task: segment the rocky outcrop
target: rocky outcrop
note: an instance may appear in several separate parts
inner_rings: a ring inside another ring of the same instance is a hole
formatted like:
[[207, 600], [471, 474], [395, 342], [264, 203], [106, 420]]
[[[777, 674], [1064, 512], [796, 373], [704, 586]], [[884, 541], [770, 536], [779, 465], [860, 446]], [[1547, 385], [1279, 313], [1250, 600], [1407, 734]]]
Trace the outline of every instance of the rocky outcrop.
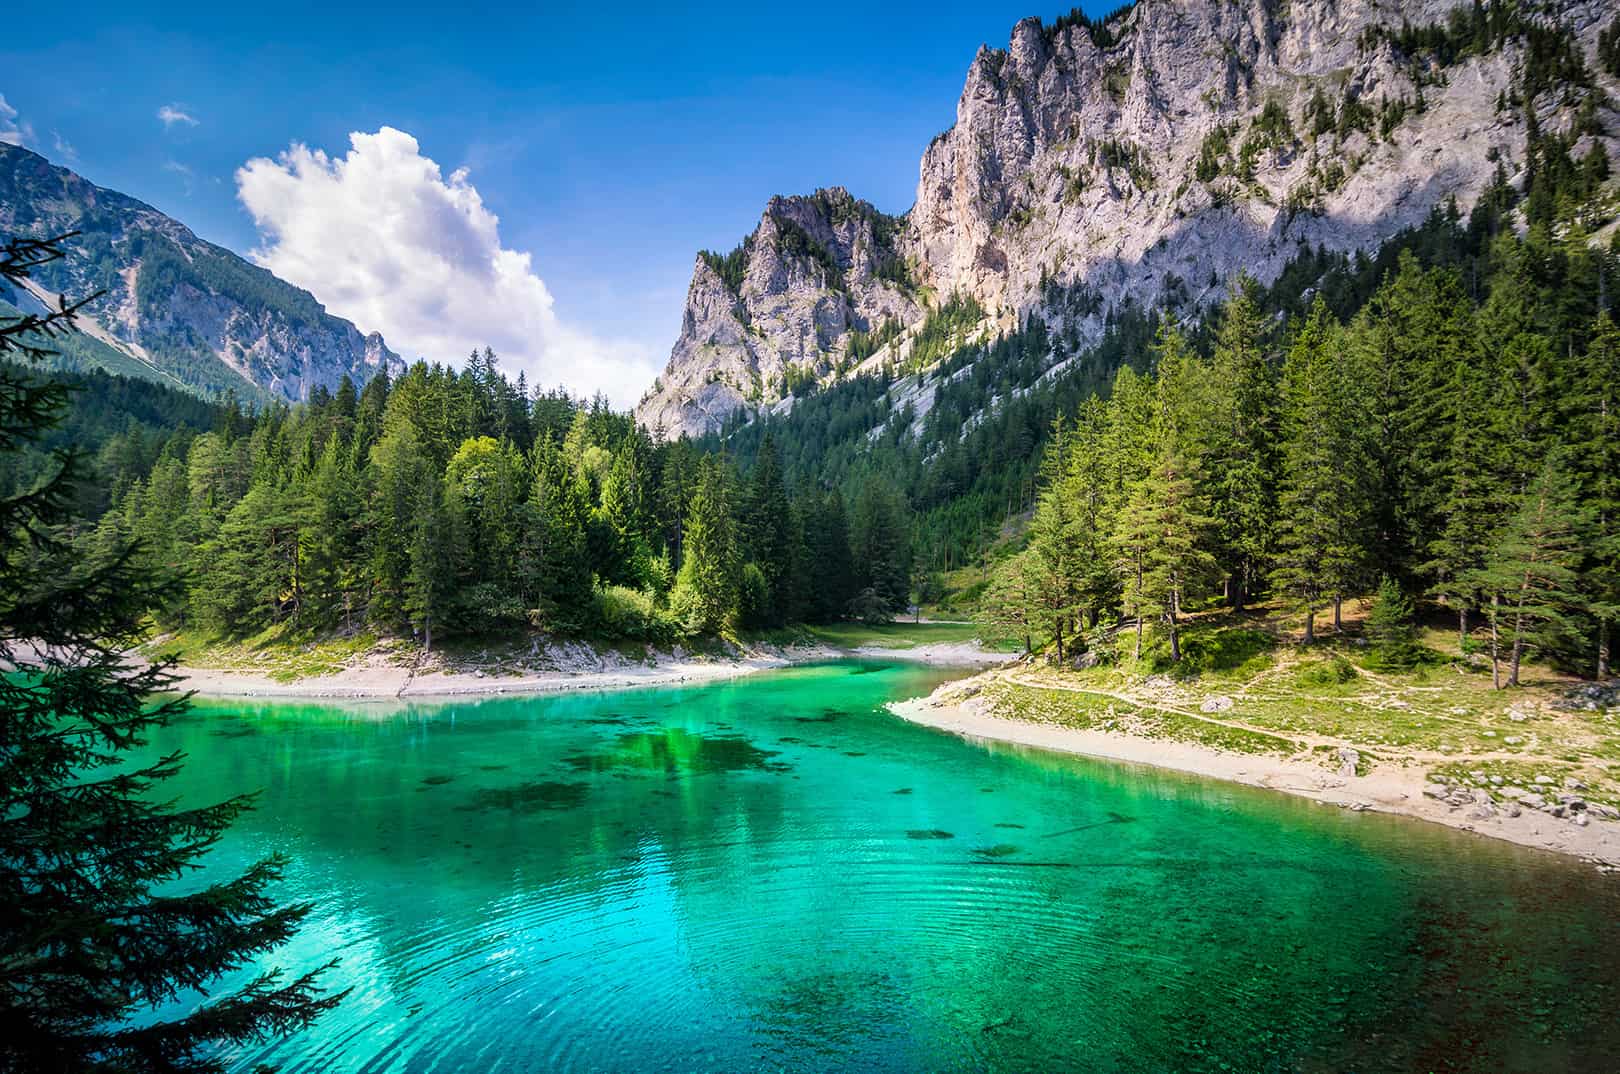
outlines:
[[[1444, 23], [1456, 0], [1238, 0], [1141, 0], [1102, 27], [1079, 20], [1019, 21], [1005, 49], [981, 48], [970, 66], [953, 124], [922, 155], [915, 205], [898, 223], [891, 244], [906, 266], [905, 286], [877, 295], [852, 293], [842, 307], [803, 267], [779, 281], [780, 317], [727, 317], [727, 293], [698, 264], [686, 318], [666, 370], [637, 413], [672, 432], [701, 432], [745, 402], [771, 402], [779, 393], [768, 377], [750, 381], [747, 373], [805, 360], [822, 376], [837, 376], [847, 327], [892, 315], [914, 333], [935, 304], [959, 294], [975, 298], [990, 329], [1010, 327], [1031, 311], [1076, 321], [1074, 338], [1095, 339], [1109, 310], [1125, 298], [1195, 309], [1218, 298], [1239, 270], [1268, 281], [1306, 244], [1336, 250], [1370, 249], [1453, 198], [1465, 213], [1502, 168], [1517, 182], [1527, 161], [1523, 109], [1509, 105], [1524, 49], [1521, 39], [1443, 65], [1435, 53], [1402, 47], [1401, 27]], [[1566, 0], [1548, 6], [1590, 57], [1613, 8], [1599, 0]], [[782, 208], [815, 199], [776, 199], [744, 251], [752, 258], [780, 265], [767, 224]], [[1574, 102], [1551, 92], [1536, 102], [1542, 130], [1568, 130]], [[1614, 111], [1603, 108], [1599, 120], [1612, 158], [1620, 159]], [[1051, 294], [1086, 294], [1079, 313], [1052, 308]], [[736, 295], [751, 316], [750, 291]], [[1615, 98], [1614, 80], [1597, 76]]]
[[642, 424], [672, 433], [699, 432], [719, 424], [740, 405], [780, 399], [796, 379], [833, 375], [863, 358], [886, 324], [901, 326], [916, 321], [923, 310], [897, 242], [903, 224], [837, 187], [806, 197], [773, 197], [754, 232], [730, 254], [701, 253], [695, 261], [681, 332], [664, 375], [637, 409]]
[[[98, 186], [28, 150], [0, 142], [0, 234], [42, 237], [78, 231], [65, 259], [40, 267], [34, 299], [50, 294], [84, 295], [104, 291], [79, 320], [84, 333], [127, 360], [113, 371], [133, 372], [213, 396], [233, 389], [240, 395], [302, 400], [316, 387], [335, 388], [346, 374], [361, 384], [385, 368], [398, 373], [404, 365], [377, 334], [363, 335], [351, 322], [331, 315], [310, 295], [222, 248], [202, 240], [177, 221], [136, 200]], [[11, 295], [15, 303], [31, 296]]]

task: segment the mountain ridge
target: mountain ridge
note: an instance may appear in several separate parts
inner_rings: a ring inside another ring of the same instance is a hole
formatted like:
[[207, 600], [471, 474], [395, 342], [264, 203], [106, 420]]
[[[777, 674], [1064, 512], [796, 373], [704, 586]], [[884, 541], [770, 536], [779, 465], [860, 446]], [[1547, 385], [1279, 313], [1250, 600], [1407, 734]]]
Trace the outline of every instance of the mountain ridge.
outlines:
[[[909, 306], [879, 306], [867, 293], [817, 286], [810, 257], [780, 247], [763, 224], [740, 247], [745, 288], [734, 292], [696, 265], [681, 329], [664, 372], [636, 409], [642, 423], [672, 435], [711, 432], [739, 408], [791, 406], [792, 385], [830, 382], [863, 365], [912, 366], [912, 342], [955, 296], [973, 300], [984, 312], [976, 334], [1000, 334], [1048, 313], [1078, 343], [1095, 342], [1122, 301], [1196, 313], [1219, 301], [1239, 271], [1268, 282], [1304, 247], [1366, 252], [1453, 199], [1465, 213], [1498, 181], [1526, 185], [1537, 137], [1566, 136], [1565, 156], [1620, 151], [1613, 108], [1620, 86], [1602, 63], [1600, 36], [1613, 15], [1602, 3], [1571, 0], [1530, 8], [1511, 3], [1458, 8], [1448, 0], [1399, 5], [1381, 0], [1301, 0], [1291, 3], [1143, 0], [1106, 19], [1024, 19], [1014, 26], [1006, 49], [980, 48], [968, 69], [954, 124], [921, 153], [916, 203], [895, 222], [890, 242], [904, 270]], [[813, 349], [776, 328], [802, 324], [830, 306], [839, 312]], [[1584, 78], [1589, 87], [1580, 101], [1568, 89]], [[776, 307], [774, 321], [753, 318], [761, 307]], [[1085, 302], [1053, 302], [1079, 291]], [[1532, 99], [1515, 101], [1521, 83]]]
[[210, 397], [233, 391], [251, 398], [301, 401], [315, 388], [335, 389], [346, 374], [360, 384], [380, 371], [401, 372], [405, 365], [376, 332], [365, 334], [347, 320], [329, 313], [311, 293], [292, 285], [225, 248], [203, 240], [181, 222], [128, 195], [102, 187], [26, 148], [0, 143], [0, 232], [36, 238], [78, 231], [65, 259], [42, 266], [25, 292], [0, 296], [18, 307], [48, 303], [53, 295], [105, 293], [80, 315], [75, 351], [80, 361], [118, 373], [131, 373]]

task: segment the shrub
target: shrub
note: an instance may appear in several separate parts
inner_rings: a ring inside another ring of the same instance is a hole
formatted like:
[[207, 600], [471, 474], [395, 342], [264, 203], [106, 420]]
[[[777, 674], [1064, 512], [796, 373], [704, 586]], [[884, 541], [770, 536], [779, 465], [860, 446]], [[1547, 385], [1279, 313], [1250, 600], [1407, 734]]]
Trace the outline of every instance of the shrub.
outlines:
[[610, 638], [659, 644], [671, 644], [680, 632], [673, 614], [659, 609], [652, 594], [621, 586], [599, 587], [595, 592], [596, 617], [601, 631]]
[[1295, 678], [1299, 685], [1307, 687], [1325, 687], [1338, 686], [1354, 681], [1359, 674], [1349, 661], [1339, 656], [1334, 656], [1327, 660], [1309, 664], [1299, 670]]
[[850, 603], [848, 608], [850, 617], [868, 625], [880, 625], [892, 622], [892, 615], [887, 601], [873, 587], [865, 587]]

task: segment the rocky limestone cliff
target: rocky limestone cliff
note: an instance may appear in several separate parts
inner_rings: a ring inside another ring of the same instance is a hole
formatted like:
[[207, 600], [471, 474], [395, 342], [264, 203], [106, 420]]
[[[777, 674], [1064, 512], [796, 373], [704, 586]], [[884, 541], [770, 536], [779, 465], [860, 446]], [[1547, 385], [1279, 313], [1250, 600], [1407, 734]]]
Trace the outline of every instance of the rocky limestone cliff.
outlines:
[[31, 295], [10, 295], [12, 303], [49, 301], [52, 294], [82, 295], [105, 291], [80, 318], [80, 329], [123, 359], [112, 371], [130, 372], [211, 395], [234, 389], [239, 395], [266, 395], [297, 402], [318, 386], [335, 388], [346, 374], [362, 385], [380, 370], [401, 371], [404, 365], [376, 333], [363, 335], [351, 322], [331, 315], [310, 295], [222, 248], [202, 240], [183, 225], [144, 203], [98, 186], [28, 150], [0, 142], [0, 234], [43, 237], [75, 230], [82, 233], [68, 244], [69, 257], [39, 269]]
[[[701, 258], [669, 366], [636, 412], [642, 421], [671, 433], [702, 433], [745, 403], [773, 403], [783, 392], [774, 377], [789, 360], [829, 378], [848, 368], [849, 326], [873, 327], [891, 315], [906, 329], [875, 360], [905, 356], [906, 337], [952, 295], [971, 296], [984, 309], [986, 331], [1008, 329], [1058, 291], [1086, 292], [1084, 323], [1072, 326], [1079, 339], [1097, 338], [1108, 310], [1126, 298], [1192, 309], [1217, 300], [1239, 270], [1270, 281], [1304, 244], [1337, 250], [1370, 249], [1453, 197], [1465, 213], [1502, 168], [1519, 183], [1527, 160], [1525, 113], [1512, 103], [1526, 51], [1522, 36], [1457, 58], [1402, 43], [1402, 27], [1446, 23], [1454, 0], [1142, 0], [1101, 27], [1078, 19], [1019, 21], [1006, 49], [981, 48], [970, 66], [954, 123], [922, 155], [916, 201], [891, 238], [905, 287], [850, 289], [841, 301], [793, 252], [783, 252], [766, 225], [782, 208], [815, 199], [776, 199], [745, 248], [749, 269], [739, 305]], [[1620, 87], [1590, 62], [1599, 32], [1615, 12], [1601, 0], [1549, 4], [1549, 17], [1568, 27], [1610, 100], [1620, 99]], [[1543, 130], [1571, 130], [1576, 100], [1550, 91], [1534, 102]], [[1620, 160], [1612, 103], [1595, 114], [1611, 158]], [[771, 295], [770, 316], [752, 318], [755, 296]], [[1578, 158], [1593, 140], [1587, 133], [1573, 147]]]
[[917, 321], [924, 309], [896, 244], [902, 224], [838, 187], [808, 197], [773, 197], [754, 232], [727, 256], [704, 252], [696, 259], [679, 337], [664, 375], [637, 411], [644, 424], [677, 435], [720, 423], [742, 403], [778, 400], [797, 379], [833, 375], [864, 356], [864, 349], [890, 323], [897, 327]]

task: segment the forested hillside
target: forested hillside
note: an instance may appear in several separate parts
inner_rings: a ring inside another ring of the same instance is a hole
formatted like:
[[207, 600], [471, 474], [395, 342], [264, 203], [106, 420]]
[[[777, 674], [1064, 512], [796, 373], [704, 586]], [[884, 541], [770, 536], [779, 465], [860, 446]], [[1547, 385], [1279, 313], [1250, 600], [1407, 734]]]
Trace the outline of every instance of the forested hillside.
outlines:
[[414, 630], [430, 645], [434, 637], [525, 630], [655, 642], [855, 614], [884, 618], [907, 603], [910, 537], [903, 502], [875, 482], [845, 500], [810, 483], [789, 491], [768, 441], [742, 477], [728, 460], [700, 453], [687, 443], [656, 443], [626, 415], [558, 393], [534, 394], [504, 378], [487, 351], [459, 371], [418, 363], [395, 381], [381, 374], [359, 390], [346, 379], [334, 394], [317, 389], [307, 404], [272, 406], [252, 416], [228, 409], [215, 429], [170, 439], [149, 467], [108, 464], [113, 507], [79, 537], [90, 546], [139, 539], [150, 562], [186, 583], [172, 604], [155, 610], [160, 626], [240, 638], [278, 625], [305, 637], [331, 630]]
[[[1097, 625], [1159, 621], [1173, 641], [1178, 615], [1214, 597], [1238, 604], [1263, 594], [1320, 610], [1391, 579], [1409, 594], [1454, 608], [1461, 628], [1493, 626], [1505, 660], [1533, 649], [1594, 673], [1606, 664], [1615, 593], [1616, 341], [1609, 305], [1620, 249], [1595, 247], [1577, 221], [1523, 225], [1526, 207], [1503, 181], [1467, 220], [1442, 210], [1368, 259], [1304, 250], [1270, 288], [1234, 280], [1238, 298], [1209, 317], [1171, 308], [1115, 317], [1102, 346], [1074, 352], [1038, 318], [994, 343], [966, 348], [944, 363], [931, 409], [920, 418], [909, 405], [917, 380], [883, 373], [855, 378], [802, 400], [785, 416], [739, 421], [706, 443], [744, 462], [767, 436], [779, 447], [790, 481], [887, 482], [917, 509], [916, 552], [922, 573], [970, 564], [989, 549], [999, 561], [983, 612], [1003, 629], [1072, 648], [1103, 639]], [[1007, 517], [1029, 520], [1027, 534], [996, 543]]]
[[62, 382], [71, 388], [70, 402], [61, 415], [62, 420], [34, 440], [20, 444], [0, 462], [0, 495], [14, 495], [34, 488], [56, 469], [56, 453], [72, 448], [87, 456], [87, 476], [91, 478], [76, 489], [80, 512], [94, 519], [122, 495], [130, 482], [146, 474], [173, 437], [179, 439], [212, 428], [233, 404], [213, 405], [185, 392], [166, 388], [147, 380], [110, 374], [94, 369], [73, 371], [16, 368], [10, 371], [24, 383]]

